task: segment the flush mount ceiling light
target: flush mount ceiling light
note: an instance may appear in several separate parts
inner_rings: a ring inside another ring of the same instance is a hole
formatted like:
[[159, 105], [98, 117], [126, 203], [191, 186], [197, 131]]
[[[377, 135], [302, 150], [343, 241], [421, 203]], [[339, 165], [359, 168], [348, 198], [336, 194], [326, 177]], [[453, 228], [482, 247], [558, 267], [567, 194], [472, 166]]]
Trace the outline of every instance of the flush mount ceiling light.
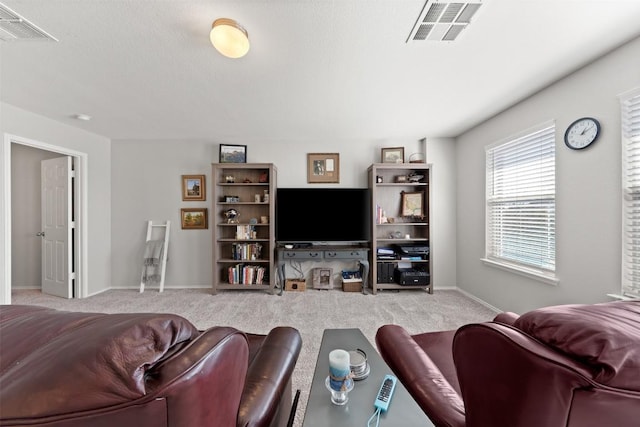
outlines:
[[230, 58], [239, 58], [243, 56], [249, 51], [250, 45], [247, 31], [234, 20], [226, 18], [221, 18], [214, 21], [212, 27], [210, 34], [210, 40], [214, 47], [223, 55]]
[[73, 115], [73, 118], [84, 121], [89, 121], [93, 118], [89, 115], [80, 113], [78, 114]]

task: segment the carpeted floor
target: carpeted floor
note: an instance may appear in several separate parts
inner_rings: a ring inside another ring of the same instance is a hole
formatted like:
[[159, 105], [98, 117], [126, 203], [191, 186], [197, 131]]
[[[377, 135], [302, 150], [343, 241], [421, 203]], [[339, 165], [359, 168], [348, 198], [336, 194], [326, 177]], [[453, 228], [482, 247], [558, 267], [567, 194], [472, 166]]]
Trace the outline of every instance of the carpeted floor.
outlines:
[[231, 326], [243, 331], [266, 334], [275, 326], [284, 325], [298, 328], [304, 344], [293, 375], [293, 390], [300, 389], [301, 393], [294, 426], [301, 426], [323, 330], [338, 328], [359, 328], [375, 347], [375, 333], [380, 326], [392, 323], [402, 325], [411, 333], [455, 329], [467, 323], [486, 321], [496, 316], [493, 311], [456, 291], [435, 291], [433, 295], [420, 291], [384, 292], [373, 295], [365, 295], [355, 292], [308, 290], [304, 292], [287, 292], [281, 297], [262, 292], [224, 291], [212, 296], [209, 290], [199, 289], [164, 290], [164, 293], [149, 289], [142, 294], [135, 290], [112, 290], [84, 299], [69, 300], [45, 295], [38, 291], [25, 290], [13, 291], [12, 304], [39, 305], [63, 310], [93, 312], [161, 312], [178, 314], [188, 319], [200, 329], [218, 325]]

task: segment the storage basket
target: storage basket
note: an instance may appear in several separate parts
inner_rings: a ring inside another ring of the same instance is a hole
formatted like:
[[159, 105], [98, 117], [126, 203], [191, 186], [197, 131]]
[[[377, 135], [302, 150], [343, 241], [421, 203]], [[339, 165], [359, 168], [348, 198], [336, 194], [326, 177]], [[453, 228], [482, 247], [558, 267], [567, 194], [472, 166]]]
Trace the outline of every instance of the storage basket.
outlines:
[[343, 270], [342, 272], [343, 292], [360, 292], [362, 289], [362, 279], [361, 275], [359, 271], [347, 271]]
[[344, 282], [343, 280], [343, 291], [346, 292], [360, 292], [362, 289], [362, 280], [357, 280], [359, 281], [354, 281]]
[[293, 291], [302, 292], [306, 290], [306, 280], [304, 279], [286, 279], [285, 284], [285, 290], [288, 291]]

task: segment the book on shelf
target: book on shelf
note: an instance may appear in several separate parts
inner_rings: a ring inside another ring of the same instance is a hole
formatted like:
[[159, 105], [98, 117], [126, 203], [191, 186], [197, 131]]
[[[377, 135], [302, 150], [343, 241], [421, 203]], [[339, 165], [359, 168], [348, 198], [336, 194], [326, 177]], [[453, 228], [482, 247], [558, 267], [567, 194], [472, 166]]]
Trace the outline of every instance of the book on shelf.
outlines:
[[251, 224], [244, 225], [236, 225], [236, 234], [235, 238], [239, 240], [247, 240], [254, 239], [258, 236], [255, 229], [255, 225]]
[[252, 285], [259, 285], [263, 284], [266, 270], [265, 267], [255, 265], [241, 264], [236, 264], [236, 265], [228, 267], [228, 280], [229, 284]]
[[231, 247], [231, 259], [238, 260], [255, 260], [262, 259], [262, 244], [258, 243], [233, 243]]
[[386, 222], [386, 214], [385, 212], [380, 205], [376, 205], [376, 224], [382, 224]]

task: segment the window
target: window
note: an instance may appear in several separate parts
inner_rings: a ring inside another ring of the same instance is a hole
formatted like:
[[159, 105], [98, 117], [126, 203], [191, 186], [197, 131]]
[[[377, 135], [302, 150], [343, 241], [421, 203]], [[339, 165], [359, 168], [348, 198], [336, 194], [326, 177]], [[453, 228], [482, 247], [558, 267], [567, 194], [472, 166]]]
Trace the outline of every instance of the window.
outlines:
[[487, 213], [486, 236], [486, 257], [484, 261], [550, 282], [555, 284], [555, 125], [552, 121], [517, 136], [486, 147], [486, 193]]
[[623, 195], [623, 232], [622, 291], [624, 296], [640, 298], [640, 89], [637, 89], [621, 97], [622, 135], [622, 148], [623, 158], [622, 173]]

